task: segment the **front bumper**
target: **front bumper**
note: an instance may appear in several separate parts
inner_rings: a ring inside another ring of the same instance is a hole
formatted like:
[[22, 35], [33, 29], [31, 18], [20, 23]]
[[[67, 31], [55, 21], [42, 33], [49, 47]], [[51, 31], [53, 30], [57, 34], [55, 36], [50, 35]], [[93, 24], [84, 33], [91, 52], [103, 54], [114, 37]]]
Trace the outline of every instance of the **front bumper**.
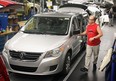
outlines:
[[63, 65], [63, 62], [60, 61], [63, 61], [62, 57], [62, 53], [60, 56], [56, 57], [44, 58], [44, 54], [40, 56], [40, 58], [36, 61], [25, 61], [14, 59], [8, 54], [6, 54], [3, 50], [3, 58], [5, 62], [6, 66], [8, 70], [8, 71], [16, 73], [24, 74], [33, 75], [48, 75], [55, 74], [61, 72], [63, 68], [62, 69]]

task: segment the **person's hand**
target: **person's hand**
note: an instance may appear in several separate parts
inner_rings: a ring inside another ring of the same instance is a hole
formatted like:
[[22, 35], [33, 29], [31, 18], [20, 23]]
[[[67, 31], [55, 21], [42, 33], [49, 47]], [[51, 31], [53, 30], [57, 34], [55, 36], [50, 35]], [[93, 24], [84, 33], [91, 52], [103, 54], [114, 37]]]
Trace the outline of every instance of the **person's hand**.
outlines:
[[81, 36], [81, 34], [77, 34], [77, 36]]
[[91, 42], [96, 38], [92, 37], [94, 38], [90, 38], [89, 41]]

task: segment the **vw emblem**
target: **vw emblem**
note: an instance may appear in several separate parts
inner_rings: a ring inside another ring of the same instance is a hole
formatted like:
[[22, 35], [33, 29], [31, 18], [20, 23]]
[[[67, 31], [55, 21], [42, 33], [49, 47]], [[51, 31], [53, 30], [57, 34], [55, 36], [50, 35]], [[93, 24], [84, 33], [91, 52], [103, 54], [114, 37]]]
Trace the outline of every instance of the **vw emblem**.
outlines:
[[24, 57], [25, 53], [23, 52], [22, 52], [19, 57], [20, 57], [21, 61]]

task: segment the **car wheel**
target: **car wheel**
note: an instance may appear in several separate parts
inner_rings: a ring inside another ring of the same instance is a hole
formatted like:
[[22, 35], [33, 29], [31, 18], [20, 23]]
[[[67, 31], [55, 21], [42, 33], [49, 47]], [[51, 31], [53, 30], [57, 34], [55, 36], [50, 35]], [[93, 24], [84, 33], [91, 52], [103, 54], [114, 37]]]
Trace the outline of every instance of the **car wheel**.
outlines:
[[71, 64], [71, 56], [70, 52], [68, 52], [65, 58], [65, 60], [62, 73], [63, 74], [65, 75], [69, 73]]

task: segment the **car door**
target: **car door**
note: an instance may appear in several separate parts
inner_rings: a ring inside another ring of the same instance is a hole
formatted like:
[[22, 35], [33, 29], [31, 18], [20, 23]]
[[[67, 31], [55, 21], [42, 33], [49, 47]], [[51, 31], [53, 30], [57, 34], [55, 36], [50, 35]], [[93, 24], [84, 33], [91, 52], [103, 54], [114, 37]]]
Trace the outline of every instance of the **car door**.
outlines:
[[[71, 37], [73, 41], [72, 40], [73, 52], [73, 58], [80, 50], [80, 39], [81, 37], [77, 35], [72, 35], [72, 37]], [[72, 32], [76, 30], [80, 30], [78, 26], [78, 21], [76, 17], [74, 19], [73, 17], [72, 24]]]
[[[76, 25], [78, 31], [79, 29], [81, 34], [83, 31], [83, 19], [82, 15], [78, 15], [76, 18]], [[77, 40], [78, 40], [76, 48], [77, 50], [78, 48], [77, 52], [79, 52], [81, 50], [83, 41], [83, 36], [78, 36], [77, 34]]]
[[[83, 32], [87, 29], [86, 28], [88, 21], [88, 16], [84, 17], [81, 15], [77, 17], [77, 19], [79, 23], [80, 32], [82, 33]], [[85, 36], [81, 36], [81, 41], [82, 45], [86, 43], [87, 38], [86, 34]]]

